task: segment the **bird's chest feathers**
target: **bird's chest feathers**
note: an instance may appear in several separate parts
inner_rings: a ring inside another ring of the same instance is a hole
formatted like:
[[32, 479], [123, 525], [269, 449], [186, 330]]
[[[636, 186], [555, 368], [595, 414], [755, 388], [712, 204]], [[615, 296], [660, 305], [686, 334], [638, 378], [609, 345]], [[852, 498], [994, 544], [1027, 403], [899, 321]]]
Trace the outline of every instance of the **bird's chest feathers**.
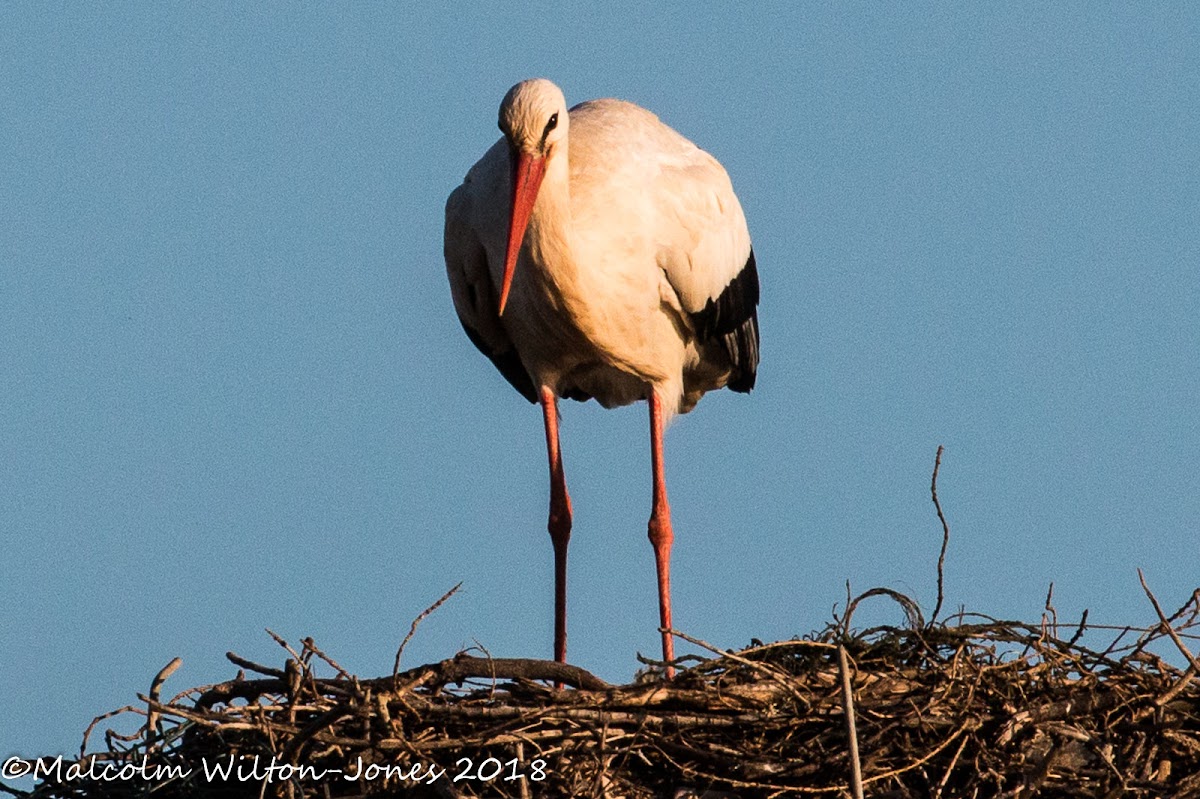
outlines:
[[[520, 294], [521, 320], [511, 322], [524, 328], [512, 335], [530, 366], [548, 373], [568, 373], [574, 370], [609, 369], [646, 379], [657, 377], [664, 365], [660, 350], [677, 336], [670, 313], [664, 313], [660, 288], [663, 275], [653, 258], [654, 249], [639, 239], [641, 228], [620, 212], [614, 224], [596, 225], [588, 202], [576, 209], [562, 175], [548, 174], [526, 232], [523, 250], [514, 278], [513, 295]], [[672, 363], [665, 370], [675, 371]]]
[[523, 264], [523, 316], [529, 327], [529, 349], [537, 352], [536, 359], [553, 363], [555, 370], [570, 371], [582, 366], [606, 367], [646, 378], [655, 368], [653, 353], [665, 335], [673, 334], [662, 311], [659, 284], [661, 273], [653, 263], [635, 269], [616, 247], [609, 253], [572, 249], [565, 238], [554, 234], [537, 236], [543, 231], [530, 231], [536, 234], [527, 238]]

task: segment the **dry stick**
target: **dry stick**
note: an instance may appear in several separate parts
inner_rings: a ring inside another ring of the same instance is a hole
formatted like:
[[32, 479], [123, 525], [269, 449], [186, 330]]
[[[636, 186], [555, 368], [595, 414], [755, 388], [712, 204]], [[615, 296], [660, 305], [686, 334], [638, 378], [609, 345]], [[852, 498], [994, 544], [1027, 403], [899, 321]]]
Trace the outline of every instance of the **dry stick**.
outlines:
[[851, 785], [855, 799], [863, 799], [863, 791], [861, 767], [859, 755], [855, 719], [852, 687], [847, 654], [844, 646], [838, 645], [839, 669], [841, 673], [843, 696], [843, 703], [845, 720], [849, 745], [849, 752], [851, 767]]
[[[850, 637], [850, 617], [853, 612], [854, 604], [852, 597], [850, 579], [845, 580], [846, 594], [846, 602], [843, 617], [840, 623], [842, 636], [846, 638]], [[836, 604], [833, 613], [835, 622], [837, 621], [836, 610]]]
[[[177, 717], [205, 726], [225, 730], [233, 730], [242, 729], [255, 730], [259, 729], [258, 725], [248, 722], [231, 722], [226, 718], [226, 714], [198, 711], [177, 706], [168, 706], [150, 699], [149, 697], [138, 693], [137, 698], [146, 703], [148, 707], [163, 715]], [[289, 732], [295, 732], [294, 728], [284, 728]]]
[[[735, 787], [758, 788], [774, 791], [773, 795], [779, 795], [783, 793], [806, 794], [844, 793], [849, 786], [842, 784], [812, 787], [804, 786], [781, 786], [777, 784], [742, 780], [703, 771], [693, 766], [686, 766], [674, 760], [664, 751], [660, 749], [659, 753], [669, 762], [683, 772], [707, 779], [713, 782], [721, 782]], [[893, 778], [922, 766], [943, 751], [971, 725], [972, 719], [967, 719], [947, 738], [920, 758], [903, 766], [866, 778], [864, 784], [873, 783]]]
[[850, 619], [857, 607], [863, 600], [877, 596], [887, 596], [897, 602], [905, 611], [910, 626], [914, 631], [918, 631], [925, 627], [925, 623], [919, 607], [915, 601], [903, 594], [892, 589], [879, 587], [868, 590], [849, 602], [842, 621], [843, 635], [849, 637], [848, 631]]
[[[418, 667], [397, 675], [391, 680], [392, 684], [402, 678], [428, 686], [431, 680], [438, 680], [437, 685], [477, 678], [493, 680], [499, 677], [507, 679], [548, 680], [561, 681], [584, 690], [602, 691], [614, 687], [579, 667], [554, 661], [504, 658], [480, 658], [460, 654], [453, 658], [434, 664]], [[381, 690], [388, 677], [368, 681], [363, 684]]]
[[1191, 684], [1192, 679], [1196, 677], [1198, 672], [1194, 666], [1190, 665], [1181, 678], [1169, 689], [1154, 700], [1154, 704], [1159, 707], [1167, 704], [1174, 700], [1179, 694]]
[[1184, 614], [1190, 606], [1193, 608], [1187, 623], [1194, 621], [1200, 614], [1200, 588], [1196, 588], [1186, 602], [1173, 614], [1168, 618], [1173, 622]]
[[349, 680], [354, 677], [318, 647], [317, 647], [313, 638], [310, 636], [302, 639], [302, 643], [306, 652], [310, 652], [334, 668], [338, 673], [339, 677]]
[[1156, 598], [1147, 585], [1141, 569], [1139, 567], [1138, 572], [1140, 583], [1152, 604], [1161, 622], [1161, 627], [1167, 633], [1188, 662], [1191, 670], [1200, 671], [1200, 663], [1185, 645], [1165, 614]]
[[226, 658], [235, 665], [267, 676], [282, 679], [285, 677], [284, 671], [279, 669], [259, 664], [242, 657], [231, 651], [226, 653]]
[[[1051, 580], [1049, 586], [1044, 608], [1049, 614], [1050, 630], [1052, 630], [1051, 635], [1055, 640], [1059, 639], [1057, 616], [1057, 612], [1053, 602], [1053, 594], [1054, 584]], [[1043, 615], [1043, 633], [1046, 633], [1046, 622], [1047, 616]]]
[[269, 628], [265, 628], [265, 630], [273, 640], [288, 652], [299, 664], [303, 664], [300, 654], [295, 651], [288, 642]]
[[931, 625], [936, 619], [943, 605], [944, 593], [944, 564], [950, 533], [937, 493], [937, 479], [944, 447], [940, 444], [937, 449], [931, 483], [931, 497], [943, 529], [943, 537], [937, 565], [937, 601], [930, 621]]
[[[1115, 624], [1089, 623], [1085, 626], [1087, 630], [1104, 630], [1127, 633], [1133, 632], [1150, 633], [1161, 630], [1161, 624], [1156, 622], [1151, 626], [1143, 627]], [[979, 613], [965, 613], [961, 612], [947, 618], [960, 620], [964, 627], [977, 626], [968, 624], [966, 620], [970, 618], [977, 618], [986, 620], [987, 624], [1013, 624], [1018, 622], [1005, 621]], [[1200, 633], [1179, 632], [1181, 638], [1200, 640]], [[784, 641], [766, 646], [787, 646], [797, 642], [791, 641]], [[1035, 629], [1022, 623], [1017, 623], [1027, 629]], [[198, 689], [190, 689], [194, 691]]]
[[[521, 799], [531, 799], [530, 791], [527, 780], [522, 776], [519, 785], [519, 790]], [[518, 741], [515, 748], [516, 757], [519, 763], [523, 766], [525, 762], [524, 753], [524, 741]]]
[[[150, 699], [156, 703], [160, 701], [160, 694], [162, 685], [183, 663], [181, 658], [175, 656], [156, 676], [152, 682], [149, 695]], [[155, 737], [162, 737], [164, 733], [159, 727], [160, 716], [158, 712], [151, 707], [148, 714], [146, 725], [146, 737], [147, 751], [152, 748]]]
[[763, 722], [762, 714], [748, 713], [729, 715], [695, 713], [685, 714], [669, 710], [662, 712], [639, 712], [583, 708], [559, 707], [546, 707], [532, 713], [524, 708], [503, 706], [497, 707], [432, 706], [426, 709], [426, 717], [446, 717], [456, 719], [555, 721], [567, 719], [598, 723], [604, 725], [635, 725], [641, 728], [730, 728]]
[[701, 639], [694, 637], [672, 628], [664, 628], [670, 634], [718, 655], [728, 657], [740, 663], [751, 666], [761, 665], [745, 659], [742, 655], [749, 653], [754, 653], [780, 646], [807, 647], [826, 650], [836, 649], [837, 645], [820, 641], [800, 639], [768, 644], [737, 652], [727, 649], [722, 649]]
[[[667, 629], [668, 633], [763, 674], [786, 690], [803, 705], [807, 707], [809, 703], [790, 681], [784, 678], [788, 675], [780, 670], [742, 657], [730, 650], [722, 650], [702, 640], [688, 635], [673, 629]], [[816, 648], [829, 649], [835, 648], [834, 644], [812, 641], [796, 641], [795, 643]]]
[[965, 735], [951, 760], [937, 788], [934, 799], [941, 799], [942, 794], [948, 782], [950, 776], [969, 739]]
[[1083, 612], [1077, 629], [1070, 640], [1067, 643], [1068, 647], [1074, 646], [1081, 637], [1087, 628], [1087, 621], [1090, 610], [1085, 608]]
[[[317, 693], [315, 682], [315, 677], [310, 666], [311, 655], [307, 660], [303, 657], [284, 639], [269, 628], [265, 631], [283, 648], [293, 657], [285, 664], [284, 679], [288, 681], [290, 691], [297, 695], [305, 677], [307, 677], [313, 692]], [[289, 699], [289, 713], [294, 715], [294, 699]]]
[[1160, 619], [1162, 626], [1184, 656], [1188, 661], [1192, 670], [1200, 673], [1200, 663], [1197, 659], [1188, 649], [1169, 622], [1156, 598], [1148, 587], [1141, 569], [1138, 570], [1139, 579], [1144, 590]]
[[918, 759], [899, 768], [871, 776], [863, 782], [872, 783], [888, 779], [920, 767], [947, 748], [952, 741], [967, 730], [975, 720], [968, 718], [947, 738], [933, 749]]
[[127, 706], [105, 713], [94, 718], [85, 730], [79, 752], [79, 759], [82, 760], [85, 756], [88, 743], [91, 734], [95, 727], [102, 721], [127, 712], [130, 712], [141, 715], [145, 715], [147, 711], [132, 705], [125, 705]]
[[283, 747], [280, 757], [284, 762], [292, 763], [295, 756], [303, 745], [310, 739], [315, 738], [317, 734], [328, 728], [336, 732], [336, 724], [344, 719], [352, 718], [356, 715], [344, 706], [338, 706], [319, 715], [288, 740], [287, 744]]
[[[494, 699], [498, 680], [498, 676], [494, 669], [494, 659], [488, 649], [477, 639], [473, 639], [475, 647], [463, 651], [468, 652], [477, 647], [484, 655], [484, 659], [493, 670], [492, 674], [490, 675], [489, 700]], [[561, 684], [556, 684], [556, 688], [561, 689]]]
[[414, 619], [407, 634], [400, 645], [395, 657], [392, 675], [393, 684], [395, 685], [399, 671], [402, 655], [407, 644], [414, 635], [420, 622], [438, 608], [461, 588], [462, 582], [460, 581], [433, 604], [427, 608]]

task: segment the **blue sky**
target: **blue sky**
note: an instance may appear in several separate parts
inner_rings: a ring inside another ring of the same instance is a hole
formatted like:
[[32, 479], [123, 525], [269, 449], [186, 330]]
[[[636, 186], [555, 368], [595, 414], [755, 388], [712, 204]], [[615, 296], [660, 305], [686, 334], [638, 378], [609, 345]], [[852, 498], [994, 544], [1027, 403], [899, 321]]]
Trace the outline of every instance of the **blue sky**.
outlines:
[[[927, 490], [936, 446], [947, 447], [938, 488], [953, 531], [946, 576], [947, 606], [1037, 620], [1051, 580], [1060, 617], [1133, 624], [1153, 617], [1133, 570], [1140, 565], [1165, 605], [1176, 607], [1198, 583], [1200, 356], [1200, 12], [1187, 5], [1028, 4], [891, 6], [844, 4], [495, 5], [474, 12], [362, 3], [313, 9], [267, 4], [135, 4], [116, 8], [7, 4], [0, 11], [0, 576], [0, 755], [71, 752], [92, 716], [132, 701], [173, 656], [184, 658], [168, 690], [232, 677], [225, 651], [277, 664], [284, 656], [262, 628], [296, 641], [307, 635], [357, 674], [384, 674], [413, 617], [459, 580], [463, 591], [421, 624], [404, 664], [437, 660], [476, 643], [497, 656], [549, 656], [551, 641], [551, 548], [545, 530], [547, 479], [540, 417], [461, 335], [440, 258], [444, 198], [497, 136], [496, 107], [510, 84], [533, 75], [555, 79], [571, 102], [613, 95], [643, 104], [725, 163], [748, 216], [763, 285], [761, 373], [753, 395], [712, 394], [668, 431], [666, 459], [676, 531], [673, 570], [676, 625], [721, 647], [789, 637], [822, 627], [846, 591], [887, 584], [932, 606], [939, 528]], [[570, 660], [610, 680], [626, 680], [658, 646], [653, 561], [645, 533], [650, 497], [646, 408], [564, 404], [563, 451], [577, 517], [571, 551]], [[882, 605], [861, 610], [862, 622], [901, 623], [900, 610]]]

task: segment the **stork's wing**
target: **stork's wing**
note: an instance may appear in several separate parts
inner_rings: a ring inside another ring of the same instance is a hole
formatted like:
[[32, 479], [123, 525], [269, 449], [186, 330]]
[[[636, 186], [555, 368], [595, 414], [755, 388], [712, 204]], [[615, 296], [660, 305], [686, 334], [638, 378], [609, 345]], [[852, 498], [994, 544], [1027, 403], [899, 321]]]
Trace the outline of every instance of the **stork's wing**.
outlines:
[[518, 392], [532, 403], [537, 402], [537, 393], [533, 382], [500, 321], [498, 310], [498, 295], [488, 268], [486, 251], [478, 235], [472, 212], [471, 184], [469, 180], [451, 193], [447, 201], [444, 234], [444, 254], [453, 301], [462, 326], [472, 343], [491, 360], [498, 370]]
[[725, 170], [713, 157], [695, 147], [684, 159], [665, 161], [655, 183], [655, 201], [665, 218], [658, 229], [671, 232], [675, 239], [659, 242], [658, 261], [701, 341], [721, 340], [735, 369], [728, 388], [747, 393], [754, 385], [759, 356], [759, 331], [757, 313], [760, 289], [755, 260], [744, 215]]

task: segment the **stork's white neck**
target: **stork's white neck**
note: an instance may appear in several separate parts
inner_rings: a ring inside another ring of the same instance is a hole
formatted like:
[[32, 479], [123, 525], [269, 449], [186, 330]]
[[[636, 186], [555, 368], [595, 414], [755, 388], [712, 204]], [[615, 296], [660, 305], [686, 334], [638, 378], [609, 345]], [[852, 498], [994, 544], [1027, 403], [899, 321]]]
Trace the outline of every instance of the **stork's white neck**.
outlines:
[[544, 177], [530, 218], [526, 238], [531, 264], [562, 298], [568, 300], [578, 293], [580, 272], [572, 220], [570, 186], [569, 154], [565, 138], [558, 143], [553, 153], [548, 157]]

